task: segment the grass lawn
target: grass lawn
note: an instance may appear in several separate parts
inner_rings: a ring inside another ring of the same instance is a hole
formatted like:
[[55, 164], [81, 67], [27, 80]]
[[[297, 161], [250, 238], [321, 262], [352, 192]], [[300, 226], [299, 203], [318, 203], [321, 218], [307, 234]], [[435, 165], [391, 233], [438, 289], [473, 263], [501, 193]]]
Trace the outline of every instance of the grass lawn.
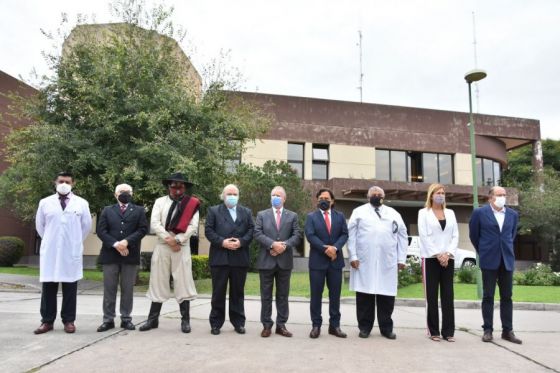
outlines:
[[[514, 285], [513, 292], [513, 301], [520, 302], [560, 303], [560, 286], [528, 286]], [[310, 297], [309, 286], [309, 278], [308, 273], [294, 272], [291, 277], [290, 296], [306, 297]], [[456, 300], [477, 300], [477, 292], [475, 284], [464, 284], [456, 283], [454, 288]], [[402, 298], [423, 298], [424, 296], [422, 284], [414, 284], [409, 286], [399, 289], [397, 297]], [[257, 296], [260, 294], [259, 289], [259, 277], [258, 273], [248, 273], [245, 289], [245, 294]], [[36, 268], [20, 267], [0, 267], [0, 273], [6, 273], [22, 275], [38, 276], [40, 271]], [[203, 279], [201, 280], [196, 280], [196, 285], [197, 291], [201, 294], [211, 294], [211, 279]], [[102, 281], [102, 272], [95, 270], [84, 270], [84, 279], [96, 281]], [[342, 287], [342, 297], [352, 297], [356, 294], [348, 289], [348, 281], [346, 280]], [[140, 284], [147, 284], [149, 279], [149, 272], [140, 272]], [[325, 287], [324, 297], [328, 297], [327, 289]], [[500, 299], [496, 290], [496, 299]]]

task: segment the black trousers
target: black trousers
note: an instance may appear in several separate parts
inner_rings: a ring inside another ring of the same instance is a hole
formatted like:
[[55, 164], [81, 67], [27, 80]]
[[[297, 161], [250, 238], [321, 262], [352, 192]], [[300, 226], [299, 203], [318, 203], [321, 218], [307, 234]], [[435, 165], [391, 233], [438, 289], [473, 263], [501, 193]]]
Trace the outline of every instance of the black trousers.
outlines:
[[212, 286], [211, 311], [209, 321], [212, 328], [221, 328], [225, 321], [226, 295], [229, 282], [229, 317], [230, 321], [234, 327], [244, 326], [246, 319], [244, 309], [244, 289], [248, 268], [244, 267], [218, 266], [211, 266]]
[[454, 260], [450, 259], [447, 267], [442, 267], [436, 258], [426, 258], [423, 260], [424, 272], [424, 283], [426, 295], [427, 311], [427, 324], [428, 330], [431, 336], [440, 336], [439, 319], [438, 296], [438, 289], [441, 300], [441, 306], [442, 320], [441, 335], [445, 338], [454, 336], [455, 327], [454, 318], [454, 290], [453, 286], [454, 272]]
[[[41, 304], [40, 309], [42, 323], [47, 323], [51, 324], [55, 322], [57, 311], [57, 297], [59, 282], [43, 282], [42, 285]], [[77, 288], [78, 281], [74, 282], [62, 282], [62, 301], [61, 318], [63, 323], [74, 322], [76, 318]]]
[[393, 332], [393, 321], [391, 317], [394, 309], [395, 300], [395, 296], [390, 296], [375, 294], [371, 294], [356, 292], [356, 310], [359, 330], [370, 333], [373, 327], [375, 318], [375, 313], [376, 301], [377, 303], [377, 313], [379, 329], [381, 333], [386, 334]]
[[333, 327], [339, 327], [341, 315], [340, 312], [340, 299], [342, 280], [342, 269], [328, 268], [329, 269], [321, 270], [309, 269], [311, 295], [310, 310], [313, 327], [321, 327], [322, 323], [322, 296], [324, 288], [326, 282], [329, 293], [329, 325]]
[[272, 317], [272, 303], [274, 282], [276, 282], [276, 309], [277, 313], [276, 322], [277, 327], [285, 326], [289, 315], [289, 295], [291, 271], [290, 269], [284, 270], [277, 267], [275, 269], [259, 271], [260, 281], [261, 309], [261, 322], [265, 328], [271, 328], [273, 324]]
[[507, 332], [513, 330], [512, 321], [513, 308], [512, 301], [513, 271], [507, 271], [502, 258], [500, 266], [497, 270], [492, 270], [482, 269], [483, 291], [482, 307], [483, 327], [484, 331], [493, 331], [494, 298], [496, 283], [498, 284], [500, 296], [500, 315], [503, 331]]

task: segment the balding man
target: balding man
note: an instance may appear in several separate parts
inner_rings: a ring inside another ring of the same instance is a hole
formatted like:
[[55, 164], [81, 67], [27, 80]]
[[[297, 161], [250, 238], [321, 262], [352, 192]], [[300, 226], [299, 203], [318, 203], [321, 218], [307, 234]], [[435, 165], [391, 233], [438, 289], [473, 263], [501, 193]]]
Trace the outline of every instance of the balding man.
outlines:
[[127, 184], [119, 184], [115, 189], [115, 198], [118, 203], [105, 207], [101, 214], [98, 222], [97, 233], [102, 242], [102, 246], [98, 262], [103, 266], [104, 291], [103, 296], [103, 322], [96, 331], [103, 332], [115, 327], [114, 321], [117, 291], [119, 283], [121, 295], [120, 300], [121, 328], [131, 330], [135, 329], [131, 316], [133, 305], [133, 288], [136, 278], [138, 266], [140, 262], [140, 242], [148, 231], [148, 225], [144, 207], [132, 204], [133, 188]]
[[375, 318], [375, 309], [377, 305], [377, 314], [380, 333], [388, 339], [396, 339], [396, 335], [393, 331], [393, 322], [392, 318], [398, 282], [398, 271], [405, 267], [407, 247], [408, 243], [406, 227], [400, 214], [394, 209], [383, 204], [385, 193], [380, 187], [375, 186], [370, 188], [367, 195], [368, 199], [367, 203], [353, 210], [348, 226], [349, 237], [348, 246], [351, 267], [350, 280], [350, 290], [356, 291], [356, 307], [360, 338], [367, 338], [372, 330]]
[[494, 298], [496, 282], [499, 286], [500, 298], [500, 314], [502, 325], [502, 339], [518, 344], [523, 342], [514, 335], [512, 321], [513, 306], [512, 301], [513, 272], [515, 268], [514, 241], [517, 233], [518, 215], [516, 211], [505, 207], [506, 199], [506, 192], [504, 188], [496, 186], [489, 191], [488, 204], [474, 210], [469, 223], [469, 236], [472, 243], [479, 255], [479, 265], [482, 272], [483, 287], [482, 312], [484, 333], [481, 341], [488, 342], [492, 341], [494, 304]]
[[239, 189], [231, 183], [224, 188], [220, 197], [225, 203], [208, 208], [205, 229], [205, 234], [210, 243], [209, 262], [212, 280], [212, 289], [211, 312], [209, 318], [211, 329], [211, 334], [218, 335], [225, 321], [225, 312], [226, 292], [229, 284], [229, 318], [237, 334], [245, 334], [244, 289], [248, 268], [250, 263], [249, 246], [252, 240], [254, 227], [251, 210], [238, 204], [239, 198]]
[[261, 321], [263, 325], [261, 337], [270, 337], [273, 324], [272, 317], [272, 297], [274, 284], [276, 281], [276, 308], [277, 312], [276, 323], [276, 333], [285, 337], [292, 337], [292, 333], [288, 331], [285, 325], [288, 319], [289, 311], [289, 304], [288, 300], [290, 284], [290, 278], [293, 267], [293, 251], [301, 243], [301, 231], [299, 226], [297, 214], [285, 208], [286, 193], [283, 187], [277, 186], [271, 190], [271, 208], [261, 211], [257, 215], [254, 234], [254, 238], [260, 245], [260, 250], [257, 262], [260, 278], [261, 308]]

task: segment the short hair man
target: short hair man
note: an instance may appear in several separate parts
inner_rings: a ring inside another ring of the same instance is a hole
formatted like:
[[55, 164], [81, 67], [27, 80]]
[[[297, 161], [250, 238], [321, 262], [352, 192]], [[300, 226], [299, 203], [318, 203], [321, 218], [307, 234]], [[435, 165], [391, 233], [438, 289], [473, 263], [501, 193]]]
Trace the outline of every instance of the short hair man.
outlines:
[[40, 250], [40, 281], [42, 285], [41, 306], [40, 310], [42, 319], [40, 327], [35, 330], [34, 334], [43, 334], [53, 329], [53, 324], [56, 318], [58, 285], [61, 282], [63, 297], [61, 315], [65, 333], [74, 333], [76, 329], [74, 324], [76, 316], [77, 288], [77, 281], [83, 277], [83, 242], [91, 230], [92, 221], [88, 202], [84, 199], [71, 192], [75, 182], [72, 174], [68, 172], [61, 172], [56, 177], [54, 181], [56, 193], [40, 200], [36, 218], [36, 229], [42, 240]]
[[479, 255], [479, 265], [482, 271], [483, 289], [482, 310], [484, 334], [482, 340], [489, 343], [493, 338], [492, 334], [493, 329], [494, 298], [496, 283], [498, 284], [500, 295], [500, 314], [502, 325], [502, 339], [518, 344], [523, 343], [513, 332], [512, 318], [513, 310], [512, 298], [513, 274], [515, 268], [514, 241], [517, 233], [518, 215], [513, 209], [505, 207], [506, 199], [506, 189], [495, 185], [490, 190], [488, 198], [488, 204], [474, 210], [469, 223], [469, 236], [472, 243]]
[[301, 231], [299, 226], [297, 214], [285, 208], [286, 193], [283, 187], [277, 186], [271, 190], [271, 208], [261, 211], [257, 215], [254, 233], [254, 238], [260, 245], [260, 250], [257, 262], [260, 278], [261, 308], [261, 321], [263, 325], [261, 337], [270, 337], [273, 323], [272, 318], [272, 296], [274, 283], [276, 279], [276, 307], [277, 311], [276, 326], [276, 333], [285, 337], [291, 337], [292, 333], [288, 331], [285, 325], [289, 315], [289, 302], [288, 302], [291, 272], [293, 268], [293, 252], [301, 241]]
[[98, 327], [97, 332], [103, 332], [115, 327], [114, 320], [116, 315], [115, 310], [118, 284], [120, 283], [120, 300], [121, 328], [134, 331], [135, 327], [132, 321], [131, 314], [133, 306], [133, 289], [140, 260], [141, 241], [148, 231], [148, 225], [144, 207], [132, 204], [133, 190], [129, 184], [119, 184], [115, 189], [115, 197], [117, 203], [104, 208], [98, 221], [97, 234], [102, 242], [102, 246], [99, 258], [99, 262], [103, 267], [104, 290], [103, 295], [103, 323]]

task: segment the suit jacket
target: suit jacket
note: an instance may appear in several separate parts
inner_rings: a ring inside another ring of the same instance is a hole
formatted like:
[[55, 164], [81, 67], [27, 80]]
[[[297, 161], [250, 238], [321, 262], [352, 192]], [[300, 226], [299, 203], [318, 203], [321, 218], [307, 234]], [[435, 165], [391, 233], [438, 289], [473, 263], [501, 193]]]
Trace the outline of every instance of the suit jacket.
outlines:
[[[205, 226], [205, 232], [206, 238], [210, 241], [209, 266], [225, 266], [248, 267], [250, 263], [249, 246], [253, 238], [254, 224], [251, 210], [238, 204], [236, 207], [236, 221], [234, 222], [225, 204], [221, 204], [209, 208], [207, 214]], [[223, 240], [230, 237], [240, 239], [241, 247], [236, 250], [230, 250], [222, 247]]]
[[505, 266], [507, 271], [513, 271], [515, 267], [514, 247], [513, 246], [517, 232], [518, 216], [517, 212], [509, 208], [505, 208], [505, 218], [501, 232], [491, 206], [488, 204], [484, 206], [474, 210], [469, 223], [469, 236], [472, 243], [479, 255], [480, 268], [483, 269], [495, 270], [499, 268], [502, 256], [504, 261]]
[[[329, 235], [323, 215], [323, 211], [317, 210], [307, 215], [305, 226], [305, 234], [310, 244], [309, 269], [326, 269], [330, 267], [338, 269], [342, 269], [345, 265], [342, 250], [348, 239], [348, 230], [346, 220], [344, 214], [331, 208], [331, 232]], [[337, 247], [337, 258], [333, 262], [325, 253], [325, 245], [331, 245]]]
[[[105, 207], [100, 216], [97, 227], [97, 234], [102, 242], [102, 248], [100, 253], [99, 262], [102, 264], [140, 264], [140, 258], [141, 240], [147, 233], [149, 228], [144, 207], [129, 203], [125, 212], [121, 215], [119, 203], [117, 204]], [[113, 246], [114, 243], [124, 239], [128, 241], [129, 256], [122, 256]]]
[[[276, 219], [273, 208], [258, 212], [254, 232], [254, 238], [260, 245], [260, 250], [257, 262], [257, 268], [265, 270], [268, 269], [273, 269], [277, 266], [282, 269], [293, 269], [293, 249], [298, 246], [301, 241], [301, 231], [299, 226], [297, 214], [285, 208], [283, 208], [280, 220], [280, 229], [277, 228]], [[282, 254], [275, 256], [270, 255], [271, 245], [276, 241], [286, 242], [286, 249]]]

